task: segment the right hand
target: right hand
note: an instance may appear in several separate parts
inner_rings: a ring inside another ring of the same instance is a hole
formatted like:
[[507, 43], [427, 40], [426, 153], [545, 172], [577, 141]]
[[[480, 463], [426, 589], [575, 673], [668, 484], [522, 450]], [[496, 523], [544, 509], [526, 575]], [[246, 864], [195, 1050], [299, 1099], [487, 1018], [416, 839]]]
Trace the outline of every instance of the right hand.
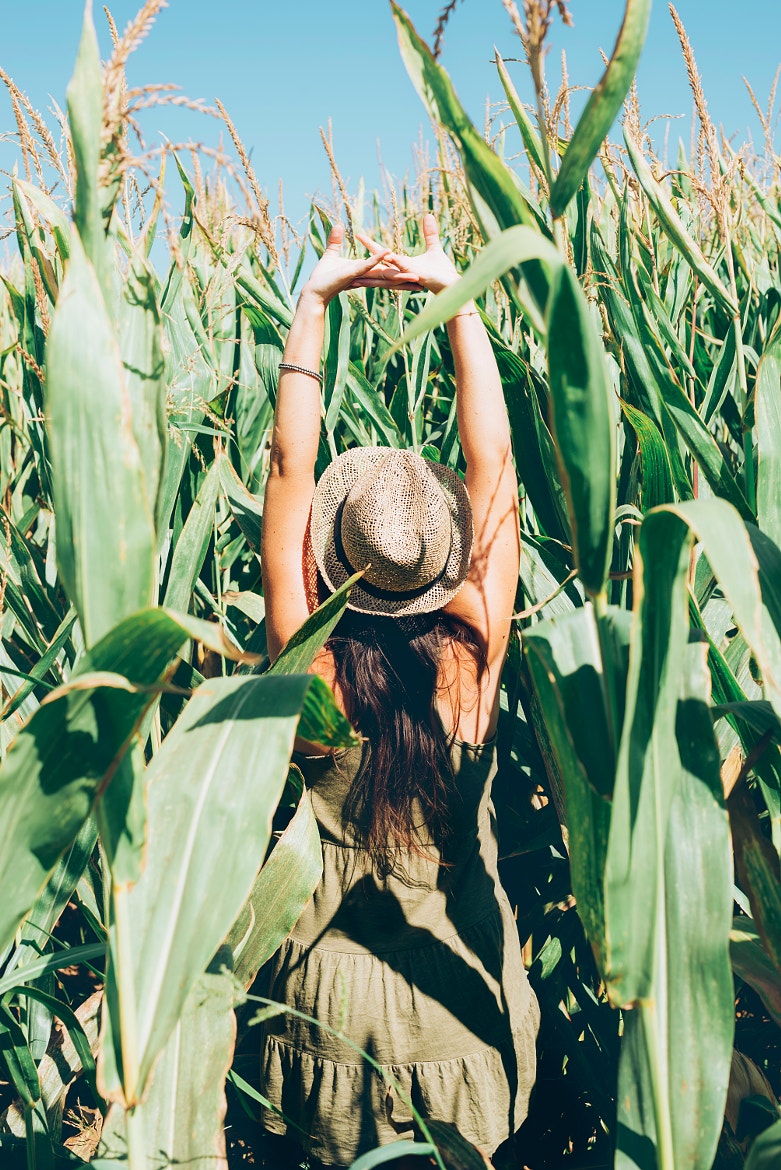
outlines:
[[360, 287], [365, 279], [387, 287], [420, 289], [420, 283], [410, 283], [416, 279], [408, 271], [400, 272], [398, 266], [385, 264], [385, 259], [391, 255], [390, 250], [375, 245], [366, 259], [352, 260], [339, 256], [344, 236], [344, 226], [336, 223], [329, 234], [325, 251], [313, 270], [302, 290], [301, 297], [306, 300], [314, 301], [325, 306], [339, 293], [351, 288]]
[[[452, 261], [445, 252], [440, 239], [437, 221], [433, 214], [427, 212], [422, 218], [422, 230], [426, 251], [415, 256], [398, 253], [390, 253], [368, 235], [356, 232], [356, 237], [378, 260], [381, 255], [396, 268], [398, 275], [416, 283], [405, 287], [418, 287], [436, 294], [459, 279], [459, 275]], [[383, 283], [376, 279], [374, 273], [370, 272], [359, 279], [360, 284], [373, 285]]]

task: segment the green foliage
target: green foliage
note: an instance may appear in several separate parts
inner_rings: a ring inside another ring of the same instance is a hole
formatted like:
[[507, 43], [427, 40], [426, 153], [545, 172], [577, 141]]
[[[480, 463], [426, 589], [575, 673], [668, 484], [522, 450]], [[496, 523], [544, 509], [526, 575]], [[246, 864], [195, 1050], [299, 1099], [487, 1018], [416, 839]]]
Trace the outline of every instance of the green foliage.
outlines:
[[[721, 1127], [734, 1023], [733, 977], [757, 989], [774, 1019], [781, 1019], [781, 596], [778, 179], [725, 148], [709, 193], [684, 157], [668, 179], [627, 117], [624, 183], [602, 142], [631, 83], [649, 15], [645, 0], [629, 0], [614, 53], [569, 139], [523, 105], [508, 65], [497, 55], [498, 75], [527, 158], [512, 165], [469, 121], [451, 81], [402, 11], [393, 6], [403, 61], [440, 135], [440, 185], [402, 193], [393, 212], [353, 208], [357, 224], [414, 254], [421, 212], [433, 207], [464, 279], [433, 299], [363, 289], [331, 304], [319, 470], [354, 443], [424, 448], [461, 472], [452, 359], [442, 322], [476, 297], [503, 379], [521, 488], [522, 555], [517, 625], [503, 679], [496, 814], [512, 892], [543, 1013], [541, 1086], [526, 1136], [540, 1162], [615, 1149], [618, 1167], [710, 1170]], [[0, 1062], [19, 1099], [3, 1118], [38, 1167], [54, 1164], [69, 1085], [98, 1069], [95, 1109], [107, 1109], [101, 1160], [141, 1170], [151, 1156], [204, 1166], [223, 1156], [224, 1085], [235, 1047], [234, 1006], [300, 914], [322, 871], [312, 803], [287, 769], [294, 734], [334, 747], [353, 737], [323, 683], [305, 673], [344, 609], [350, 582], [309, 619], [267, 673], [258, 550], [277, 371], [305, 258], [322, 251], [325, 216], [312, 211], [306, 238], [286, 263], [248, 227], [220, 170], [206, 179], [175, 154], [184, 212], [167, 248], [153, 241], [160, 204], [118, 198], [137, 176], [119, 144], [129, 129], [106, 96], [89, 14], [67, 100], [74, 171], [66, 208], [43, 185], [14, 181], [13, 210], [20, 263], [4, 274], [0, 298], [0, 621]], [[93, 997], [69, 1004], [55, 971], [91, 962], [105, 997], [101, 1040]], [[480, 1156], [457, 1135], [431, 1126], [432, 1144], [411, 1144], [407, 1153], [475, 1166]], [[778, 1141], [776, 1122], [755, 1140], [746, 1165], [772, 1165]], [[57, 1015], [68, 1039], [59, 1064], [44, 1054]], [[283, 789], [287, 823], [271, 832]], [[389, 1152], [373, 1151], [360, 1164], [381, 1166]]]

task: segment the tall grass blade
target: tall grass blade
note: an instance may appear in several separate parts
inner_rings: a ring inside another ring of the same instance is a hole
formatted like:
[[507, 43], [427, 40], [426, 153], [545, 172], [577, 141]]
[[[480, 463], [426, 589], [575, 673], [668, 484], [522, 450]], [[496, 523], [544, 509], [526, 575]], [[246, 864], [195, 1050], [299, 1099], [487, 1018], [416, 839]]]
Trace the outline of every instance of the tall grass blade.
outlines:
[[[392, 3], [402, 58], [415, 88], [432, 118], [447, 131], [460, 153], [469, 183], [476, 196], [475, 208], [487, 238], [499, 231], [521, 223], [550, 239], [550, 233], [545, 222], [540, 220], [523, 196], [513, 175], [488, 145], [467, 116], [446, 73], [417, 34], [407, 14], [397, 4]], [[539, 311], [544, 311], [547, 294], [547, 284], [544, 273], [538, 264], [531, 262], [525, 275]], [[489, 213], [481, 216], [481, 203]]]
[[322, 852], [318, 827], [312, 806], [310, 793], [304, 790], [296, 811], [255, 880], [251, 893], [228, 937], [228, 943], [233, 954], [233, 975], [245, 988], [249, 988], [263, 964], [269, 960], [293, 928], [318, 885], [323, 871]]
[[[646, 1165], [645, 1143], [654, 1143], [656, 1166], [669, 1170], [682, 1165], [697, 1170], [710, 1170], [721, 1129], [732, 1047], [732, 983], [728, 952], [728, 934], [732, 908], [729, 837], [723, 806], [718, 754], [707, 704], [710, 686], [704, 648], [687, 647], [686, 581], [691, 537], [672, 510], [660, 510], [647, 516], [640, 535], [625, 720], [619, 755], [605, 875], [605, 894], [608, 986], [613, 1001], [629, 1007], [619, 1069], [619, 1128], [617, 1166], [625, 1170]], [[701, 1035], [703, 1009], [712, 1025], [706, 1038]]]
[[[561, 257], [554, 245], [535, 231], [525, 226], [509, 228], [487, 244], [458, 281], [434, 296], [418, 314], [386, 354], [387, 359], [421, 334], [444, 323], [470, 300], [481, 295], [495, 281], [514, 268], [538, 261], [552, 273], [564, 266]], [[537, 331], [544, 336], [545, 326], [543, 317], [533, 308], [530, 317]]]

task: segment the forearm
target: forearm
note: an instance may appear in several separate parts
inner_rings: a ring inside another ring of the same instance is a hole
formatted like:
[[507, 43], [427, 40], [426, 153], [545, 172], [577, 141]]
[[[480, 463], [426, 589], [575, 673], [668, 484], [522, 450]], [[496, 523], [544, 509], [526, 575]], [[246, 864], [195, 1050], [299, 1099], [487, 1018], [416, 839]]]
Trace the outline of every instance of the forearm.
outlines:
[[[315, 377], [290, 370], [280, 369], [271, 448], [271, 473], [275, 475], [294, 476], [313, 476], [318, 448], [321, 418], [320, 384]], [[283, 362], [319, 372], [324, 338], [325, 307], [322, 301], [303, 295], [299, 301], [284, 350]]]
[[509, 424], [499, 372], [488, 335], [474, 303], [470, 302], [446, 325], [454, 361], [457, 395], [457, 413], [460, 439], [467, 465], [472, 466], [481, 462], [502, 465], [509, 453], [511, 444]]

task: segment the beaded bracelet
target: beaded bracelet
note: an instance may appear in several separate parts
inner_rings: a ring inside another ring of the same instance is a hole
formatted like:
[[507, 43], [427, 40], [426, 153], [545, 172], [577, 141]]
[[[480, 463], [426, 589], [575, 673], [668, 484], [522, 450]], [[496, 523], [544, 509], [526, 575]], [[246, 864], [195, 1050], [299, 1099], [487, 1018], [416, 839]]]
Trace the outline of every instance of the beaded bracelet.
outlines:
[[278, 364], [280, 370], [286, 370], [303, 374], [315, 378], [321, 386], [323, 381], [322, 376], [319, 372], [306, 368], [296, 364], [282, 362]]

